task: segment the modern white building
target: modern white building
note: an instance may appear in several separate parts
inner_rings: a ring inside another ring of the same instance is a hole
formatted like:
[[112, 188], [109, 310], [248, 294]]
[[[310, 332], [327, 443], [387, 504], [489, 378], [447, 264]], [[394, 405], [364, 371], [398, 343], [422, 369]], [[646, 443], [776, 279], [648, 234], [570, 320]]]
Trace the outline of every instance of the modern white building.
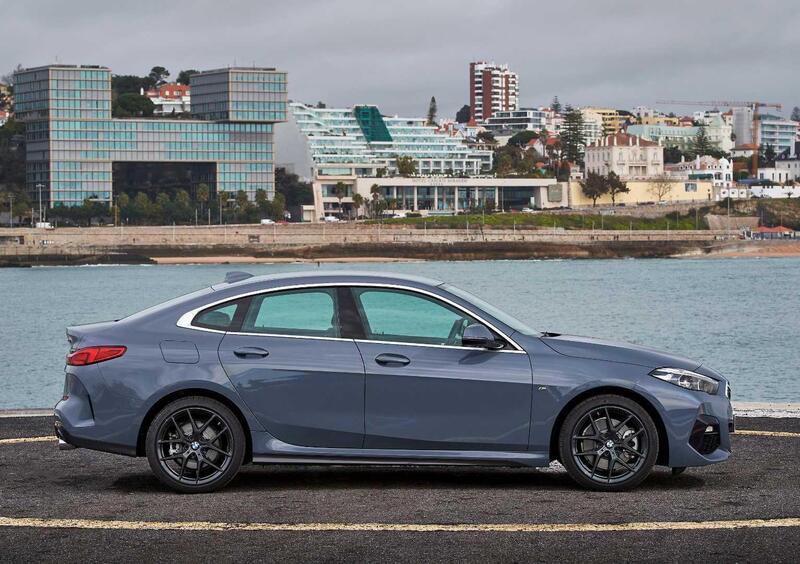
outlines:
[[664, 174], [663, 147], [657, 143], [625, 133], [620, 132], [613, 135], [608, 135], [593, 143], [587, 145], [585, 151], [585, 169], [587, 173], [592, 172], [603, 175], [613, 172], [623, 179], [642, 179], [661, 176]]
[[664, 165], [665, 173], [670, 176], [687, 179], [700, 179], [711, 180], [714, 188], [731, 188], [733, 185], [733, 170], [731, 161], [724, 158], [717, 159], [707, 155], [705, 156], [698, 156], [692, 160], [682, 160], [678, 163]]
[[[487, 178], [492, 166], [492, 151], [472, 148], [465, 143], [463, 135], [454, 135], [451, 130], [426, 125], [426, 119], [382, 116], [376, 106], [356, 106], [352, 108], [321, 108], [299, 103], [290, 103], [291, 119], [285, 130], [275, 130], [279, 147], [292, 147], [292, 133], [298, 136], [307, 158], [279, 155], [279, 162], [290, 160], [309, 164], [314, 198], [313, 220], [317, 221], [326, 216], [351, 217], [358, 215], [353, 197], [357, 193], [367, 201], [373, 198], [373, 186], [381, 187], [380, 195], [396, 209], [429, 213], [454, 213], [472, 206], [477, 202], [503, 206], [520, 199], [519, 194], [501, 192], [508, 179]], [[403, 176], [398, 175], [397, 157], [410, 157], [416, 165], [416, 173]], [[526, 179], [530, 199], [532, 186], [548, 185], [555, 180]], [[483, 190], [476, 194], [474, 187]]]
[[482, 122], [493, 116], [495, 112], [514, 110], [518, 109], [519, 87], [517, 73], [510, 70], [507, 64], [496, 64], [492, 62], [479, 61], [469, 63], [469, 96], [471, 112], [471, 118], [476, 121]]
[[484, 121], [484, 127], [488, 130], [494, 133], [507, 132], [515, 132], [528, 130], [537, 132], [546, 128], [546, 112], [537, 109], [525, 108], [521, 108], [517, 110], [505, 110], [493, 112], [493, 115]]
[[581, 111], [584, 127], [583, 125], [584, 138], [587, 144], [590, 143], [595, 142], [602, 138], [604, 134], [604, 128], [603, 119], [601, 115], [589, 109], [581, 109]]
[[374, 176], [383, 168], [387, 174], [396, 173], [396, 157], [410, 157], [415, 161], [417, 174], [447, 174], [476, 175], [490, 171], [492, 166], [492, 151], [471, 149], [459, 138], [426, 124], [425, 118], [410, 118], [394, 116], [383, 116], [375, 105], [361, 105], [350, 108], [320, 108], [296, 102], [290, 104], [291, 113], [298, 129], [305, 139], [311, 159], [318, 175], [354, 174], [358, 176]]
[[784, 154], [788, 156], [794, 156], [796, 138], [798, 133], [798, 124], [797, 122], [774, 115], [766, 114], [760, 114], [758, 121], [759, 142], [761, 146], [772, 146], [777, 154]]

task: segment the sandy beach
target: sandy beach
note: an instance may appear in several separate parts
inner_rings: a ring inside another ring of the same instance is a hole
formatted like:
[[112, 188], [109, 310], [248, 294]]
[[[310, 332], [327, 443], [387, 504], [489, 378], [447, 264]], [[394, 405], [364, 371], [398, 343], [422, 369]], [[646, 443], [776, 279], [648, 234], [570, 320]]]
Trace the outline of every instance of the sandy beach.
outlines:
[[242, 256], [179, 256], [175, 257], [153, 257], [152, 260], [157, 264], [274, 264], [297, 263], [370, 263], [399, 262], [423, 262], [419, 259], [410, 259], [391, 257], [351, 257], [329, 258], [309, 259], [285, 257], [264, 257]]

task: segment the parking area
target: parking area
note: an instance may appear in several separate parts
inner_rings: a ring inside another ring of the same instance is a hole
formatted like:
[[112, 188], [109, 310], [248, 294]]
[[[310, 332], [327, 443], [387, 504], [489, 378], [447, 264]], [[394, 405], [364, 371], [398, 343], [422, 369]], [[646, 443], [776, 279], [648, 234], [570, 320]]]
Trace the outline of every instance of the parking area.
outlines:
[[0, 560], [80, 562], [135, 560], [182, 562], [216, 560], [280, 561], [466, 561], [621, 561], [795, 561], [800, 548], [800, 419], [739, 418], [732, 459], [724, 464], [691, 470], [677, 477], [660, 468], [638, 489], [616, 495], [579, 490], [560, 469], [477, 468], [453, 467], [247, 466], [232, 484], [219, 493], [188, 496], [171, 493], [151, 475], [146, 461], [83, 450], [58, 451], [51, 436], [53, 423], [49, 417], [0, 418]]

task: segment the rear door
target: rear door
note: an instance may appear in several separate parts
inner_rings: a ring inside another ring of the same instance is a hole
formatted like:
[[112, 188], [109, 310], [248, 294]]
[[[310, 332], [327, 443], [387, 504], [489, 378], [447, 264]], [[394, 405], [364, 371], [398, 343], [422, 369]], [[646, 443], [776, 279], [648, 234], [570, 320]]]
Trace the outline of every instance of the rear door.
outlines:
[[242, 319], [239, 331], [225, 334], [219, 349], [220, 359], [228, 375], [244, 401], [271, 434], [282, 441], [296, 445], [322, 447], [358, 448], [363, 445], [364, 427], [364, 366], [354, 339], [342, 337], [342, 325], [339, 320], [340, 293], [345, 289], [315, 287], [303, 289], [271, 292], [253, 296]]
[[468, 324], [479, 322], [473, 316], [433, 296], [414, 291], [374, 287], [353, 288], [355, 305], [363, 321], [365, 338], [356, 340], [366, 367], [365, 448], [393, 449], [492, 450], [527, 450], [530, 423], [532, 374], [528, 355], [509, 344], [505, 350], [496, 351], [461, 346], [461, 335]]

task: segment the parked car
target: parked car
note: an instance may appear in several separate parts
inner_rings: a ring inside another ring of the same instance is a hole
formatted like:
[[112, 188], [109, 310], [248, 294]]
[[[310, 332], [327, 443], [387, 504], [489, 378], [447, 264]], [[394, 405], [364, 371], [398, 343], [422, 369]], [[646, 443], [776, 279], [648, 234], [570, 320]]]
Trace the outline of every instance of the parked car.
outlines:
[[261, 225], [272, 225], [276, 223], [274, 220], [267, 218], [265, 219], [261, 219], [260, 222]]
[[542, 467], [557, 459], [579, 485], [598, 490], [622, 490], [641, 483], [657, 463], [677, 471], [727, 460], [734, 426], [728, 381], [721, 374], [692, 360], [644, 347], [538, 331], [462, 289], [440, 281], [384, 273], [310, 273], [253, 277], [245, 273], [229, 273], [225, 281], [116, 321], [69, 327], [64, 395], [55, 408], [55, 431], [62, 449], [79, 447], [148, 458], [151, 470], [165, 484], [181, 492], [208, 492], [225, 486], [245, 463], [384, 464], [479, 464]]
[[326, 215], [328, 216], [324, 216], [323, 221], [328, 222], [338, 222], [341, 220], [336, 216]]

